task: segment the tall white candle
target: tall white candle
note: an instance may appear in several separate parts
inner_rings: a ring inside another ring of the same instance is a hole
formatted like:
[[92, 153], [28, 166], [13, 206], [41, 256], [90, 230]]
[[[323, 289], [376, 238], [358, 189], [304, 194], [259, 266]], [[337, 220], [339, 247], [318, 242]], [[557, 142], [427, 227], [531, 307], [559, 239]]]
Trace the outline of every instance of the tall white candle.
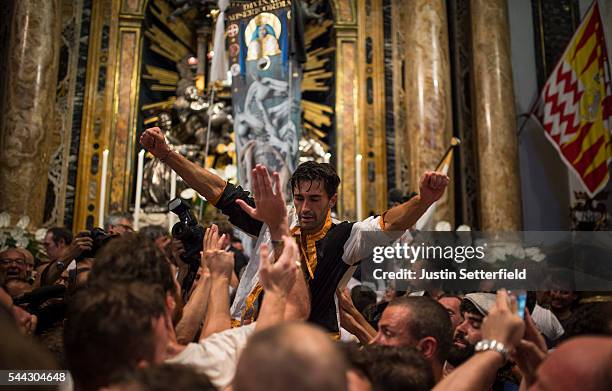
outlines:
[[105, 210], [106, 194], [106, 189], [107, 173], [109, 150], [105, 149], [102, 155], [102, 165], [100, 186], [99, 201], [99, 207], [98, 224], [100, 227], [104, 227]]
[[143, 148], [138, 155], [137, 178], [135, 199], [134, 218], [134, 229], [137, 230], [139, 229], [139, 217], [141, 209], [141, 203], [142, 183], [143, 175], [144, 159], [145, 151]]
[[357, 153], [355, 160], [356, 184], [356, 199], [357, 219], [360, 221], [364, 219], [362, 196], [362, 155]]
[[[170, 200], [172, 200], [177, 197], [176, 196], [177, 175], [175, 171], [173, 169], [171, 172], [171, 179], [170, 196]], [[173, 212], [169, 212], [169, 227], [170, 233], [173, 226], [176, 222], [176, 216]]]
[[176, 196], [177, 174], [173, 169], [171, 172], [171, 181], [170, 196], [170, 200], [174, 199]]

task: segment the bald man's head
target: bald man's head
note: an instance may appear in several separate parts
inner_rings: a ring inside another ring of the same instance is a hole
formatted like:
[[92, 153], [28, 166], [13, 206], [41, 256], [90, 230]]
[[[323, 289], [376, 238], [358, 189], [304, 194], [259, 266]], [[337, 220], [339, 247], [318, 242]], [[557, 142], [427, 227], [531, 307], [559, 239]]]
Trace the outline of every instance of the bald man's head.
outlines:
[[273, 327], [255, 334], [249, 341], [240, 358], [234, 382], [234, 391], [304, 391], [337, 390], [341, 391], [347, 389], [346, 377], [347, 365], [343, 356], [327, 334], [320, 329], [310, 325], [302, 324], [290, 324]]
[[568, 391], [572, 390], [589, 391], [612, 390], [612, 337], [577, 337], [567, 341], [549, 355], [538, 369], [536, 383], [528, 390], [533, 391]]

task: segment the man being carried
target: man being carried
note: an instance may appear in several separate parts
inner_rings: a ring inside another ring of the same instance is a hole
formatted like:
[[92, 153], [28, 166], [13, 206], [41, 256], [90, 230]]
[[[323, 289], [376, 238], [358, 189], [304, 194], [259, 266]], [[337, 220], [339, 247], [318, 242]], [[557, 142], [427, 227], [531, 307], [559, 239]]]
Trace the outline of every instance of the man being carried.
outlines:
[[[434, 172], [426, 172], [420, 179], [420, 194], [408, 201], [385, 211], [381, 216], [371, 217], [361, 222], [332, 222], [331, 211], [338, 198], [337, 191], [340, 179], [330, 165], [313, 162], [307, 162], [300, 165], [293, 174], [290, 183], [299, 224], [291, 228], [291, 233], [299, 244], [305, 273], [309, 283], [311, 306], [309, 320], [322, 326], [331, 331], [338, 331], [334, 293], [344, 275], [356, 264], [368, 256], [373, 246], [386, 243], [372, 243], [363, 233], [370, 231], [404, 231], [414, 225], [430, 206], [442, 196], [449, 181], [448, 176]], [[149, 128], [141, 135], [140, 142], [145, 148], [175, 171], [194, 189], [229, 217], [231, 223], [251, 235], [259, 236], [263, 223], [269, 225], [272, 242], [277, 244], [286, 230], [287, 218], [284, 208], [277, 205], [280, 188], [278, 173], [272, 174], [276, 184], [274, 191], [266, 168], [258, 165], [253, 171], [253, 198], [247, 191], [224, 180], [213, 173], [191, 162], [172, 150], [166, 143], [160, 128]], [[257, 286], [246, 301], [247, 305], [243, 314], [248, 314], [249, 306], [257, 297]], [[386, 235], [385, 242], [389, 244], [401, 235]]]

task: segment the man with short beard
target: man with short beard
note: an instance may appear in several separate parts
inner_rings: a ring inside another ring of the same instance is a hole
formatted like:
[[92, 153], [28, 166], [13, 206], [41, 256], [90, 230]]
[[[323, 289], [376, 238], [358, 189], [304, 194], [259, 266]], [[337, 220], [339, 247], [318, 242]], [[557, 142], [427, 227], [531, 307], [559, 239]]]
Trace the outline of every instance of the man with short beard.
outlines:
[[[471, 293], [466, 295], [461, 303], [460, 311], [463, 316], [463, 322], [458, 325], [455, 330], [452, 344], [444, 370], [444, 376], [447, 376], [452, 370], [465, 362], [474, 355], [476, 344], [484, 338], [480, 329], [484, 319], [496, 303], [496, 295], [491, 293]], [[508, 383], [516, 384], [510, 376], [509, 371], [510, 367], [506, 365], [499, 370], [496, 381], [493, 385], [492, 390], [502, 389]]]
[[459, 366], [473, 355], [476, 343], [482, 339], [482, 335], [480, 329], [482, 322], [489, 310], [495, 304], [495, 295], [488, 293], [469, 293], [462, 301], [460, 307], [460, 312], [463, 316], [463, 321], [455, 329], [453, 338], [453, 342], [447, 362], [454, 367]]

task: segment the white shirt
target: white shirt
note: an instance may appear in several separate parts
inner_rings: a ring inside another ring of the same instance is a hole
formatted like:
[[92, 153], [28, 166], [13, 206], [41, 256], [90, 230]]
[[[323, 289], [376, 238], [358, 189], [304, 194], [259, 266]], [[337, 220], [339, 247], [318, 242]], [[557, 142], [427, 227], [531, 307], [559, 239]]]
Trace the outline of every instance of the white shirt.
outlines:
[[210, 380], [217, 388], [222, 389], [230, 385], [234, 377], [240, 353], [242, 352], [250, 335], [254, 333], [256, 322], [249, 325], [235, 328], [213, 334], [197, 343], [189, 343], [183, 351], [170, 359], [166, 360], [166, 363], [187, 365], [191, 366], [199, 372], [206, 374]]
[[549, 340], [554, 341], [561, 337], [564, 333], [564, 330], [561, 324], [555, 315], [551, 311], [544, 308], [536, 304], [532, 313], [531, 316], [536, 326], [542, 334], [546, 336]]

